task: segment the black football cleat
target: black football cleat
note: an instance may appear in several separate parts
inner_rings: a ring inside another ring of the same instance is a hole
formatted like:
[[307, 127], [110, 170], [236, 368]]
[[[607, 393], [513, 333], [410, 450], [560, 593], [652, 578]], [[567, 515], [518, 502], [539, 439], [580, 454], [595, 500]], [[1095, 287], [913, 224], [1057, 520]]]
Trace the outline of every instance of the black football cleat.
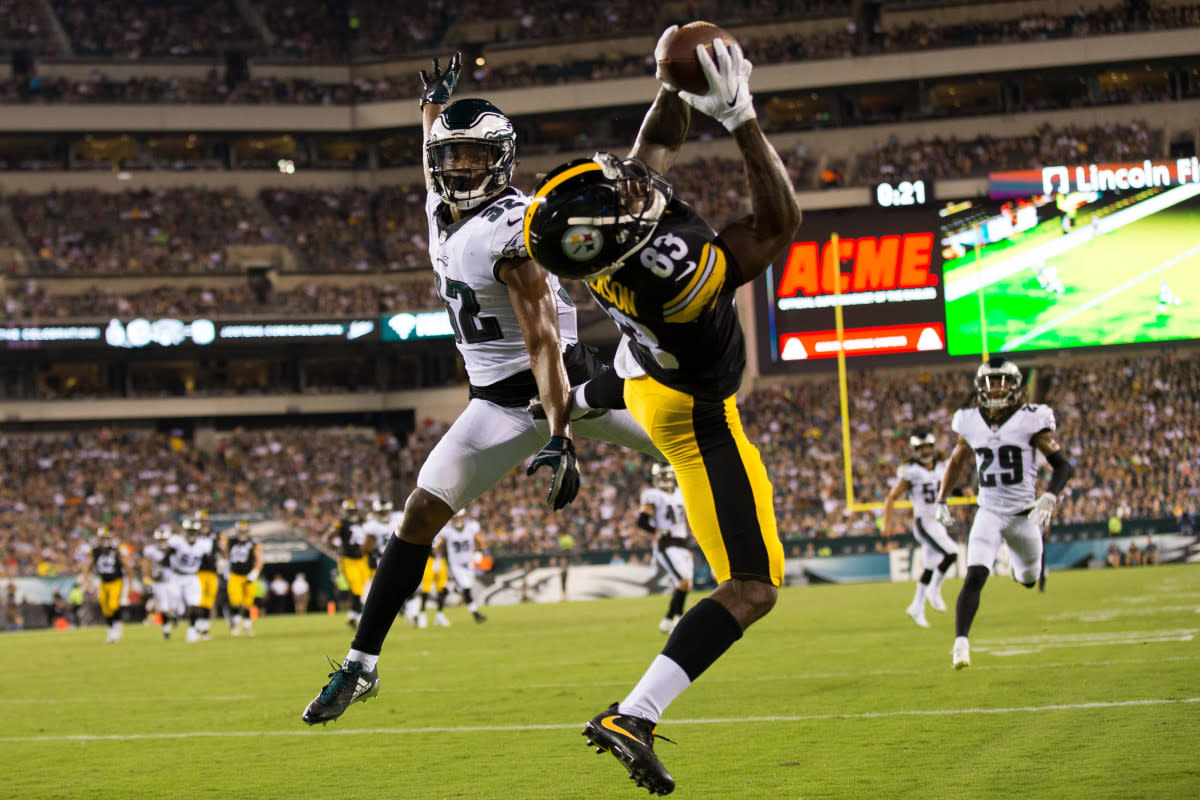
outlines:
[[651, 795], [668, 795], [675, 789], [675, 782], [655, 754], [652, 741], [656, 738], [672, 741], [655, 733], [656, 725], [651, 721], [619, 713], [619, 703], [613, 703], [608, 709], [595, 717], [585, 725], [583, 732], [588, 745], [596, 748], [597, 753], [609, 752], [627, 768], [630, 777], [639, 787], [647, 789]]
[[473, 617], [476, 623], [482, 623], [486, 621], [488, 617], [477, 611], [473, 613]]
[[362, 663], [352, 662], [344, 666], [338, 666], [331, 658], [330, 663], [336, 669], [329, 675], [330, 680], [315, 699], [309, 704], [303, 713], [302, 719], [307, 725], [325, 724], [338, 718], [354, 702], [365, 701], [378, 695], [380, 682], [377, 669], [364, 673]]

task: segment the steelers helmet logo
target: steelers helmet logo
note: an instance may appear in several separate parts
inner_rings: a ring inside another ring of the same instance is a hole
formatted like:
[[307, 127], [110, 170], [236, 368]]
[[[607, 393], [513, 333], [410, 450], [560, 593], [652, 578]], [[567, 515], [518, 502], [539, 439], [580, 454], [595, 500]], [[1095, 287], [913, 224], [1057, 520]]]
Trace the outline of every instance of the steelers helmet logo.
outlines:
[[562, 251], [571, 260], [583, 262], [591, 259], [598, 255], [603, 244], [603, 236], [600, 230], [590, 225], [576, 225], [568, 228], [562, 236]]

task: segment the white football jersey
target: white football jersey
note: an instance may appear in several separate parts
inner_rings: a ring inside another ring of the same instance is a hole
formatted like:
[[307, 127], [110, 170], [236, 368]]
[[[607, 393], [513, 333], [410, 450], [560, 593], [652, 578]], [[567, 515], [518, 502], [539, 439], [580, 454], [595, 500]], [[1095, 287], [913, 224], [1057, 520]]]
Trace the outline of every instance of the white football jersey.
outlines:
[[[503, 259], [528, 259], [523, 234], [523, 219], [530, 197], [512, 187], [482, 206], [480, 211], [458, 222], [448, 223], [447, 207], [436, 192], [430, 191], [427, 196], [426, 211], [429, 228], [429, 251], [438, 293], [449, 313], [457, 344], [472, 385], [487, 386], [530, 368], [530, 359], [506, 286], [496, 277], [496, 266]], [[562, 289], [557, 276], [546, 273], [557, 303], [561, 346], [564, 350], [577, 341], [576, 309]]]
[[641, 492], [640, 503], [644, 505], [650, 505], [654, 508], [653, 521], [654, 527], [659, 531], [659, 535], [667, 535], [673, 538], [687, 538], [688, 530], [683, 498], [681, 490], [677, 487], [669, 493], [655, 487], [647, 487]]
[[897, 471], [897, 478], [910, 484], [908, 498], [912, 504], [914, 517], [924, 519], [934, 519], [936, 498], [946, 467], [946, 461], [936, 461], [931, 468], [926, 467], [918, 461], [910, 460], [901, 464]]
[[167, 541], [171, 552], [169, 566], [176, 573], [193, 575], [198, 572], [203, 557], [213, 553], [213, 540], [208, 537], [201, 537], [190, 543], [183, 534], [175, 534]]
[[163, 577], [164, 562], [167, 556], [167, 552], [156, 543], [149, 543], [143, 549], [142, 554], [143, 558], [149, 560], [152, 565], [152, 570], [151, 579], [158, 580]]
[[458, 530], [452, 523], [447, 524], [441, 531], [439, 535], [446, 545], [446, 557], [452, 570], [471, 568], [474, 562], [475, 539], [481, 528], [479, 522], [466, 518], [462, 530]]
[[988, 422], [979, 408], [966, 408], [956, 411], [951, 424], [952, 429], [964, 438], [975, 452], [979, 486], [978, 505], [1001, 514], [1010, 514], [1030, 509], [1035, 500], [1037, 470], [1036, 451], [1030, 442], [1041, 431], [1055, 431], [1056, 425], [1052, 409], [1042, 404], [1023, 404], [1003, 422], [995, 426]]
[[389, 538], [395, 529], [389, 521], [380, 520], [373, 517], [370, 517], [361, 524], [360, 528], [365, 538], [374, 538], [377, 550], [381, 550], [386, 544]]

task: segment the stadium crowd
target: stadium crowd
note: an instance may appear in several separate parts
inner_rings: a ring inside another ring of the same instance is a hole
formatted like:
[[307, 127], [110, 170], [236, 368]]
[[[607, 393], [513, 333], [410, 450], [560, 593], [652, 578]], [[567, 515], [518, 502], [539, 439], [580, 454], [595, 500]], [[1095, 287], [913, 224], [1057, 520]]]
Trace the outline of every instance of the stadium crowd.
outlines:
[[[1061, 15], [1028, 14], [1003, 20], [980, 20], [941, 26], [932, 12], [928, 20], [879, 28], [864, 36], [848, 18], [842, 30], [740, 37], [747, 55], [754, 63], [769, 64], [1095, 36], [1200, 26], [1200, 4], [1154, 4], [1144, 18], [1129, 15], [1125, 3]], [[355, 76], [346, 84], [330, 84], [302, 78], [221, 76], [215, 68], [202, 78], [161, 78], [148, 75], [115, 80], [98, 67], [87, 78], [39, 77], [36, 73], [0, 82], [0, 103], [199, 103], [336, 105], [416, 98], [421, 83], [412, 72], [370, 78]], [[56, 3], [77, 54], [113, 56], [127, 61], [145, 57], [209, 55], [259, 37], [253, 27], [238, 19], [232, 1], [178, 19], [154, 4], [138, 19], [133, 6], [89, 16], [84, 0]], [[596, 57], [569, 55], [557, 61], [520, 60], [474, 66], [463, 78], [463, 88], [478, 92], [650, 75], [656, 70], [652, 57], [640, 50], [626, 50], [620, 39]], [[645, 3], [625, 2], [592, 8], [567, 5], [559, 13], [529, 13], [517, 6], [507, 11], [520, 22], [516, 27], [496, 25], [494, 44], [527, 41], [547, 44], [578, 39], [651, 34], [658, 29], [657, 12]], [[339, 37], [325, 34], [343, 28], [320, 25], [321, 11], [294, 0], [266, 0], [263, 18], [280, 49], [289, 55], [313, 61], [345, 60], [347, 54], [338, 52]], [[399, 57], [437, 48], [451, 21], [424, 23], [407, 13], [378, 9], [359, 19], [360, 38], [354, 51], [368, 57]], [[711, 18], [727, 25], [780, 12], [767, 2], [759, 14], [749, 8], [714, 14]], [[789, 20], [824, 15], [847, 4], [826, 4], [822, 10], [806, 10], [793, 3], [783, 11]], [[452, 11], [458, 21], [479, 21], [483, 5]], [[41, 28], [26, 15], [12, 14], [9, 21], [18, 31]], [[512, 19], [489, 3], [486, 19]], [[1106, 97], [1103, 102], [1128, 102], [1138, 97]], [[221, 19], [221, 11], [235, 11], [231, 18]]]
[[[423, 186], [397, 185], [370, 192], [362, 188], [266, 189], [256, 198], [246, 198], [231, 189], [178, 188], [111, 193], [74, 189], [42, 195], [12, 194], [8, 198], [22, 241], [5, 241], [0, 229], [0, 242], [34, 254], [31, 276], [241, 274], [242, 267], [229, 258], [230, 245], [271, 244], [290, 247], [299, 272], [324, 274], [422, 272], [427, 269], [427, 225], [422, 212]], [[1162, 134], [1137, 121], [1129, 125], [1053, 128], [1044, 125], [1028, 136], [903, 142], [891, 139], [863, 157], [851, 184], [916, 177], [968, 177], [1000, 169], [1092, 160], [1158, 157]], [[119, 297], [97, 286], [77, 296], [48, 295], [35, 283], [11, 292], [6, 301], [9, 318], [45, 315], [61, 318], [78, 313], [155, 313], [166, 304], [185, 309], [197, 307], [196, 290], [162, 288]], [[743, 172], [734, 160], [708, 157], [678, 163], [671, 176], [678, 193], [718, 227], [744, 213]], [[324, 286], [275, 295], [281, 310], [337, 308], [348, 312], [380, 310], [389, 290], [378, 294], [355, 287]], [[811, 182], [811, 155], [800, 147], [780, 153], [799, 191]], [[221, 294], [240, 310], [258, 299], [241, 289], [209, 288], [213, 306]], [[19, 262], [7, 264], [10, 277], [22, 274]], [[430, 294], [420, 307], [436, 307]], [[61, 308], [49, 308], [60, 298]]]
[[[387, 433], [354, 428], [282, 428], [235, 431], [201, 443], [151, 431], [106, 429], [57, 435], [9, 434], [0, 439], [0, 461], [8, 478], [0, 488], [0, 570], [6, 575], [67, 575], [75, 572], [96, 525], [108, 524], [133, 547], [140, 547], [155, 527], [199, 508], [230, 513], [258, 512], [283, 520], [314, 541], [334, 523], [346, 496], [366, 502], [391, 488], [395, 497], [406, 495], [426, 454], [446, 428], [425, 420], [402, 443]], [[1055, 407], [1060, 439], [1078, 470], [1054, 517], [1058, 523], [1103, 522], [1111, 518], [1175, 517], [1177, 507], [1195, 508], [1200, 490], [1200, 456], [1186, 446], [1200, 435], [1200, 367], [1193, 358], [1163, 355], [1043, 364], [1033, 374], [1038, 399]], [[776, 489], [776, 510], [785, 540], [876, 534], [876, 513], [845, 513], [838, 393], [832, 376], [782, 383], [748, 392], [740, 403], [748, 436], [760, 448]], [[558, 514], [544, 505], [544, 485], [515, 471], [468, 511], [483, 523], [479, 547], [495, 556], [558, 553], [560, 535], [569, 532], [580, 550], [624, 551], [646, 549], [652, 541], [636, 524], [639, 493], [649, 480], [649, 462], [616, 446], [588, 441], [579, 445], [584, 488], [576, 502]], [[897, 463], [909, 456], [908, 435], [914, 424], [929, 423], [939, 435], [939, 449], [947, 454], [954, 443], [948, 420], [970, 394], [970, 377], [962, 368], [932, 372], [852, 372], [849, 387], [854, 490], [857, 502], [881, 501], [895, 481]]]

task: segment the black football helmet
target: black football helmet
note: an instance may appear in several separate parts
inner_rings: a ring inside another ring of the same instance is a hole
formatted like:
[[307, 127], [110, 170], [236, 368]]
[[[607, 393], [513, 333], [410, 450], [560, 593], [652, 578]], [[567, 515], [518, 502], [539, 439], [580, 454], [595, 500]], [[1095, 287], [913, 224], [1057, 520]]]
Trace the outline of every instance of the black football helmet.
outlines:
[[928, 465], [934, 461], [937, 438], [930, 428], [923, 426], [918, 426], [912, 431], [909, 441], [914, 457], [918, 462]]
[[652, 236], [671, 198], [671, 188], [662, 176], [637, 159], [622, 160], [609, 153], [596, 153], [589, 159], [573, 160], [548, 173], [539, 185], [527, 210], [524, 222], [525, 242], [531, 257], [549, 271], [563, 278], [591, 280], [618, 270], [629, 256]]
[[440, 197], [447, 203], [463, 211], [472, 209], [502, 192], [509, 186], [516, 161], [516, 134], [510, 120], [494, 105], [482, 99], [469, 98], [453, 102], [443, 110], [431, 125], [428, 139], [425, 144], [431, 184]]
[[1020, 403], [1024, 392], [1023, 379], [1019, 368], [1013, 363], [1002, 357], [992, 357], [978, 368], [975, 378], [975, 391], [980, 407], [993, 411], [1004, 410]]

